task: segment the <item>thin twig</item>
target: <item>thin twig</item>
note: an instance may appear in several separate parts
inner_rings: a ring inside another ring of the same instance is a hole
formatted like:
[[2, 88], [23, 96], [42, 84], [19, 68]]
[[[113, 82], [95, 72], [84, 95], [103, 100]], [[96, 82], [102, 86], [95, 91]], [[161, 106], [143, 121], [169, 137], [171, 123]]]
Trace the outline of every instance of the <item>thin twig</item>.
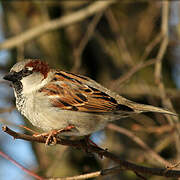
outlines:
[[162, 164], [166, 167], [168, 166], [172, 166], [172, 164], [167, 161], [160, 156], [146, 144], [138, 137], [133, 133], [126, 129], [118, 126], [114, 124], [108, 124], [108, 126], [107, 127], [112, 130], [116, 131], [127, 136], [133, 141], [145, 150], [147, 151], [148, 155], [152, 157], [153, 159]]
[[[158, 87], [161, 97], [163, 105], [167, 108], [174, 112], [175, 112], [172, 104], [166, 93], [164, 85], [162, 79], [162, 61], [166, 51], [168, 44], [168, 27], [169, 9], [169, 1], [166, 1], [162, 2], [162, 19], [161, 32], [163, 36], [163, 39], [161, 43], [159, 51], [156, 58], [157, 60], [155, 66], [155, 81]], [[180, 130], [177, 128], [176, 127], [175, 140], [176, 148], [178, 152], [177, 155], [178, 159], [180, 159]], [[169, 124], [173, 125], [178, 122], [178, 117], [174, 117], [166, 116], [168, 120]]]
[[144, 127], [138, 124], [134, 124], [131, 129], [134, 131], [142, 132], [151, 133], [156, 133], [158, 135], [165, 133], [171, 133], [175, 130], [176, 126], [179, 126], [180, 125], [179, 123], [175, 125], [174, 126], [169, 124], [167, 124], [159, 126], [152, 126]]
[[14, 164], [28, 174], [33, 177], [40, 180], [44, 180], [44, 178], [39, 176], [33, 172], [24, 167], [20, 164], [14, 160], [9, 156], [3, 152], [1, 150], [0, 152], [0, 156], [1, 156], [6, 159], [13, 163]]
[[151, 65], [155, 64], [156, 60], [157, 59], [151, 59], [145, 62], [142, 61], [138, 64], [134, 66], [125, 74], [119, 78], [115, 80], [112, 82], [110, 87], [113, 89], [117, 89], [115, 88], [120, 85], [124, 85], [124, 82], [126, 82], [136, 73], [140, 70], [141, 70], [146, 67]]
[[163, 37], [161, 32], [146, 46], [146, 47], [142, 56], [142, 57], [139, 59], [144, 60], [148, 57], [150, 53], [153, 49], [162, 39], [162, 37]]
[[62, 178], [48, 178], [45, 180], [76, 180], [87, 179], [96, 177], [108, 175], [118, 173], [122, 171], [122, 168], [118, 167], [114, 167], [112, 168], [103, 170], [91, 173], [89, 173], [81, 175], [74, 176], [70, 177]]
[[12, 112], [15, 108], [15, 106], [11, 106], [11, 107], [4, 108], [0, 108], [0, 114], [3, 113], [9, 112], [8, 113]]
[[112, 4], [116, 2], [115, 0], [110, 0], [106, 1], [97, 1], [82, 9], [78, 11], [62, 17], [45, 23], [35, 27], [24, 32], [7, 40], [0, 44], [0, 49], [9, 49], [15, 47], [16, 47], [33, 39], [49, 31], [55, 30], [55, 29], [64, 27], [78, 22], [83, 20], [88, 17], [93, 15], [96, 13], [105, 9]]
[[[84, 140], [75, 140], [75, 141], [64, 139], [57, 139], [57, 144], [65, 145], [74, 147], [79, 148], [92, 153], [96, 153], [102, 157], [103, 156], [110, 159], [115, 162], [119, 164], [122, 169], [130, 170], [134, 172], [145, 174], [155, 175], [159, 176], [170, 177], [180, 177], [180, 171], [174, 170], [167, 170], [167, 168], [151, 168], [143, 166], [138, 165], [121, 159], [117, 156], [116, 155], [109, 152], [108, 151], [90, 144], [89, 143], [87, 147], [87, 142]], [[46, 143], [46, 139], [48, 138], [42, 136], [36, 137], [24, 134], [18, 133], [14, 131], [13, 131], [6, 126], [5, 126], [1, 129], [5, 132], [12, 136], [16, 139], [23, 139], [29, 141], [42, 143]]]
[[[159, 98], [160, 98], [160, 94], [158, 90], [157, 86], [151, 85], [147, 85], [146, 83], [140, 82], [138, 84], [138, 82], [135, 84], [129, 84], [129, 85], [122, 88], [119, 86], [115, 88], [116, 92], [118, 92], [120, 91], [122, 95], [130, 96], [135, 97], [149, 96], [153, 96]], [[166, 92], [167, 92], [169, 98], [173, 99], [178, 100], [178, 99], [180, 96], [180, 90], [175, 89], [171, 88], [166, 88]], [[150, 92], [149, 90], [150, 88]]]
[[147, 178], [146, 178], [140, 174], [136, 172], [135, 173], [136, 175], [143, 180], [147, 180]]
[[114, 167], [112, 168], [99, 171], [91, 173], [89, 173], [82, 175], [75, 176], [71, 177], [61, 178], [44, 178], [39, 176], [33, 172], [27, 169], [17, 162], [10, 157], [6, 154], [4, 152], [0, 151], [0, 156], [1, 156], [6, 159], [13, 163], [14, 164], [25, 172], [31, 176], [37, 178], [35, 179], [44, 180], [74, 180], [87, 179], [95, 177], [108, 175], [117, 173], [123, 170], [121, 169], [123, 168], [118, 167]]
[[100, 171], [96, 171], [98, 172], [89, 173], [81, 175], [74, 176], [70, 177], [60, 178], [48, 178], [45, 180], [79, 180], [93, 178], [98, 177], [102, 174], [101, 173]]
[[134, 62], [130, 53], [127, 47], [126, 41], [125, 41], [124, 37], [120, 35], [120, 31], [118, 23], [111, 9], [108, 9], [105, 13], [107, 20], [108, 20], [109, 26], [112, 30], [115, 36], [115, 40], [118, 47], [119, 52], [120, 51], [123, 58], [122, 59], [126, 65], [127, 63], [131, 68], [134, 64]]
[[[173, 110], [172, 104], [166, 94], [164, 85], [162, 81], [162, 61], [166, 51], [168, 44], [168, 23], [169, 7], [169, 3], [167, 0], [166, 2], [162, 2], [163, 6], [162, 13], [162, 19], [161, 34], [163, 35], [163, 39], [161, 43], [159, 51], [156, 58], [155, 69], [155, 81], [158, 86], [161, 96], [162, 101], [165, 106], [166, 106], [171, 110]], [[168, 118], [170, 124], [173, 124], [173, 122], [171, 118]], [[177, 118], [175, 118], [176, 120], [177, 122]], [[168, 104], [169, 106], [166, 105]]]
[[75, 60], [74, 67], [72, 68], [72, 72], [76, 72], [77, 73], [81, 65], [81, 58], [83, 51], [86, 46], [88, 42], [92, 36], [97, 25], [103, 14], [103, 12], [99, 12], [93, 19], [87, 28], [87, 31], [81, 41], [78, 47], [74, 50], [74, 54]]

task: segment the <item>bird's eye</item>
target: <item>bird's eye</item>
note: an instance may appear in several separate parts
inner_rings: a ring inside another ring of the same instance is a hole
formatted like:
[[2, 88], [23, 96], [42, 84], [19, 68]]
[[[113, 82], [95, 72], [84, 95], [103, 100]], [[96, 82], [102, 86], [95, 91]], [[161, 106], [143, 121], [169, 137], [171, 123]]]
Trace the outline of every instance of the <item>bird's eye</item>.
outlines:
[[25, 73], [28, 72], [28, 69], [23, 69], [24, 74]]
[[23, 71], [24, 74], [25, 72], [25, 74], [29, 72], [29, 71], [26, 67]]
[[28, 68], [26, 68], [22, 70], [23, 77], [27, 76], [33, 73], [32, 68], [31, 70]]

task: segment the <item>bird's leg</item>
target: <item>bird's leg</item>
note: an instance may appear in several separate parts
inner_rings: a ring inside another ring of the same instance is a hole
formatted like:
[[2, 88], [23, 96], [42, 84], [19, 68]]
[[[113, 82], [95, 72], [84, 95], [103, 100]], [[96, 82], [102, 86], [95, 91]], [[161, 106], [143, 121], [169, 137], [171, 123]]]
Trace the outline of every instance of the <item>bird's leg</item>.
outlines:
[[57, 130], [57, 133], [62, 133], [63, 132], [70, 131], [70, 130], [75, 128], [75, 126], [74, 125], [70, 125], [62, 129]]
[[38, 137], [40, 136], [47, 137], [45, 145], [49, 145], [50, 144], [55, 145], [57, 142], [57, 137], [56, 139], [57, 134], [59, 134], [63, 132], [69, 131], [74, 128], [76, 127], [72, 125], [70, 125], [66, 127], [65, 128], [56, 130], [56, 129], [50, 131], [50, 132], [38, 134], [34, 134], [33, 136]]
[[27, 130], [27, 131], [31, 132], [35, 134], [39, 134], [39, 133], [23, 125], [18, 125], [18, 127], [20, 127]]

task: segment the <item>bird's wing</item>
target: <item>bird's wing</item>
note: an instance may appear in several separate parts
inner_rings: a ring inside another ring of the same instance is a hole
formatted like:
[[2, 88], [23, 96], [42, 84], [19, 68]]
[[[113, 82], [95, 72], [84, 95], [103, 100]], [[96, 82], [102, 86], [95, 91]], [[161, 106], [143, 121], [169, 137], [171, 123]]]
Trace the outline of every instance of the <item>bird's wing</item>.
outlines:
[[106, 113], [104, 112], [126, 111], [132, 111], [134, 110], [125, 105], [117, 103], [116, 99], [105, 93], [100, 90], [90, 86], [86, 82], [90, 80], [90, 79], [84, 76], [81, 76], [61, 71], [57, 71], [55, 74], [53, 79], [45, 86], [38, 91], [45, 93], [45, 95], [49, 96], [52, 106], [62, 109], [67, 110], [85, 112], [97, 112], [95, 113], [101, 112]]

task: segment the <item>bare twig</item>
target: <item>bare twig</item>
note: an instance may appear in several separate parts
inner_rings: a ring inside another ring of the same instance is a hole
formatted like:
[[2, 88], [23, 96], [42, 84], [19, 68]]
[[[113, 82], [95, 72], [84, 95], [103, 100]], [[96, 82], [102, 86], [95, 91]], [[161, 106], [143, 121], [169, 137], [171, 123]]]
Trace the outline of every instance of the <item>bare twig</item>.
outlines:
[[108, 9], [105, 13], [107, 19], [109, 24], [109, 26], [112, 30], [115, 36], [115, 40], [119, 50], [120, 51], [123, 58], [122, 59], [126, 65], [127, 63], [131, 68], [134, 64], [134, 62], [128, 49], [126, 43], [125, 38], [124, 40], [123, 36], [120, 36], [120, 32], [118, 23], [111, 9]]
[[4, 113], [8, 112], [8, 113], [12, 112], [15, 108], [15, 106], [11, 106], [11, 107], [4, 108], [0, 108], [0, 113]]
[[[164, 85], [162, 81], [162, 61], [168, 45], [168, 25], [169, 3], [168, 1], [164, 2], [163, 3], [162, 22], [161, 32], [163, 36], [163, 39], [161, 43], [159, 51], [156, 58], [155, 71], [155, 82], [157, 83], [161, 96], [163, 103], [166, 106], [171, 110], [173, 110], [172, 104], [166, 94]], [[168, 118], [170, 124], [174, 124], [173, 123], [171, 119], [172, 118]], [[177, 118], [175, 118], [176, 120], [177, 123]]]
[[146, 67], [151, 65], [155, 64], [156, 60], [157, 59], [151, 59], [145, 62], [142, 61], [138, 64], [134, 66], [125, 74], [119, 78], [115, 80], [112, 82], [110, 87], [113, 89], [116, 89], [117, 86], [122, 85], [123, 85], [124, 82], [128, 82], [126, 81], [129, 80], [134, 74], [140, 70], [141, 70]]
[[71, 15], [66, 15], [60, 18], [50, 21], [47, 22], [31, 29], [24, 32], [14, 37], [10, 38], [4, 42], [0, 44], [0, 49], [9, 49], [15, 47], [16, 47], [41, 35], [49, 31], [55, 30], [55, 29], [64, 27], [68, 25], [76, 23], [83, 20], [88, 17], [95, 14], [96, 13], [105, 9], [112, 4], [115, 3], [115, 0], [111, 0], [107, 1], [97, 1], [93, 3], [87, 7], [76, 12], [69, 14]]
[[44, 178], [39, 176], [33, 172], [27, 169], [17, 162], [10, 157], [6, 154], [4, 152], [0, 151], [0, 156], [1, 156], [6, 159], [13, 163], [14, 164], [28, 174], [33, 177], [40, 180], [46, 180], [44, 179], [49, 180], [73, 180], [88, 179], [94, 177], [103, 176], [112, 174], [117, 173], [123, 170], [121, 169], [123, 168], [118, 167], [114, 167], [112, 168], [99, 171], [91, 173], [89, 173], [82, 175], [75, 176], [71, 177], [61, 178]]
[[106, 39], [101, 35], [103, 34], [100, 34], [97, 30], [94, 35], [96, 39], [100, 45], [100, 46], [104, 48], [105, 53], [112, 57], [112, 58], [117, 59], [115, 56], [113, 50], [112, 52], [112, 48], [109, 44], [107, 40], [108, 39]]
[[[129, 84], [129, 85], [122, 88], [119, 86], [115, 88], [116, 92], [119, 92], [120, 91], [122, 95], [137, 97], [140, 97], [148, 95], [149, 96], [154, 96], [158, 98], [160, 98], [160, 94], [157, 87], [158, 86], [148, 85], [146, 83], [140, 82], [138, 84], [138, 82], [135, 84]], [[176, 99], [180, 97], [180, 91], [176, 89], [170, 88], [166, 88], [166, 91], [169, 97], [170, 98], [175, 99], [176, 97]], [[150, 92], [149, 90], [150, 88]]]
[[[119, 164], [121, 168], [126, 170], [130, 170], [139, 174], [139, 173], [146, 174], [161, 176], [168, 177], [180, 177], [180, 171], [174, 170], [167, 170], [167, 168], [150, 168], [143, 166], [137, 165], [133, 163], [120, 159], [119, 157], [114, 154], [111, 153], [106, 150], [100, 148], [90, 144], [87, 147], [87, 142], [84, 140], [77, 140], [73, 141], [65, 139], [57, 139], [57, 144], [65, 145], [74, 147], [79, 148], [92, 153], [96, 153], [102, 157], [103, 156], [110, 159], [115, 162]], [[31, 136], [25, 134], [21, 134], [14, 131], [13, 131], [6, 126], [5, 126], [1, 129], [5, 132], [12, 136], [16, 139], [22, 139], [34, 142], [45, 143], [46, 141], [46, 137], [41, 136], [37, 137]]]
[[[156, 82], [161, 96], [162, 102], [164, 106], [172, 111], [174, 111], [173, 105], [172, 104], [166, 93], [164, 85], [162, 79], [162, 61], [168, 45], [168, 25], [169, 5], [169, 1], [166, 1], [162, 2], [162, 19], [161, 32], [163, 36], [163, 39], [161, 43], [159, 51], [156, 58], [157, 60], [155, 66], [155, 82]], [[178, 152], [177, 155], [179, 160], [180, 158], [180, 132], [178, 128], [176, 130], [175, 136], [176, 148]], [[172, 125], [179, 121], [177, 117], [174, 117], [166, 116], [168, 120], [168, 122]]]
[[91, 173], [89, 173], [82, 175], [75, 176], [71, 177], [61, 178], [49, 178], [45, 180], [76, 180], [87, 179], [96, 177], [108, 175], [118, 173], [122, 171], [122, 168], [118, 167], [114, 167], [112, 168], [103, 170]]
[[39, 176], [33, 172], [27, 169], [17, 162], [10, 157], [6, 154], [4, 152], [0, 151], [0, 156], [1, 156], [6, 159], [13, 163], [14, 164], [28, 174], [33, 177], [40, 180], [44, 180], [44, 178]]
[[94, 31], [97, 25], [103, 14], [103, 12], [98, 13], [95, 17], [94, 17], [92, 21], [87, 28], [87, 32], [86, 33], [82, 39], [78, 47], [74, 50], [74, 54], [75, 60], [74, 67], [72, 68], [72, 72], [78, 72], [79, 67], [80, 69], [81, 62], [81, 58], [83, 51], [91, 37], [92, 37]]
[[108, 126], [107, 127], [112, 130], [116, 131], [127, 136], [141, 147], [145, 150], [147, 151], [148, 155], [152, 157], [153, 159], [166, 166], [172, 166], [172, 164], [167, 161], [160, 156], [146, 144], [138, 137], [133, 133], [129, 131], [128, 130], [118, 126], [114, 124], [108, 124]]
[[140, 174], [136, 172], [135, 173], [136, 175], [143, 180], [147, 180], [147, 178], [146, 178]]
[[145, 60], [156, 45], [161, 41], [163, 36], [162, 37], [162, 33], [159, 33], [146, 47], [143, 54], [141, 58], [141, 60]]
[[138, 131], [150, 133], [155, 133], [159, 135], [167, 132], [170, 133], [172, 133], [175, 129], [176, 127], [175, 126], [179, 126], [180, 125], [179, 123], [173, 126], [173, 125], [168, 124], [159, 126], [152, 126], [144, 127], [138, 124], [134, 124], [132, 127], [133, 132], [134, 131], [136, 131], [140, 132]]
[[98, 172], [89, 173], [81, 175], [74, 176], [70, 177], [60, 178], [48, 178], [45, 180], [79, 180], [92, 178], [99, 177], [101, 175], [101, 171], [96, 171]]

